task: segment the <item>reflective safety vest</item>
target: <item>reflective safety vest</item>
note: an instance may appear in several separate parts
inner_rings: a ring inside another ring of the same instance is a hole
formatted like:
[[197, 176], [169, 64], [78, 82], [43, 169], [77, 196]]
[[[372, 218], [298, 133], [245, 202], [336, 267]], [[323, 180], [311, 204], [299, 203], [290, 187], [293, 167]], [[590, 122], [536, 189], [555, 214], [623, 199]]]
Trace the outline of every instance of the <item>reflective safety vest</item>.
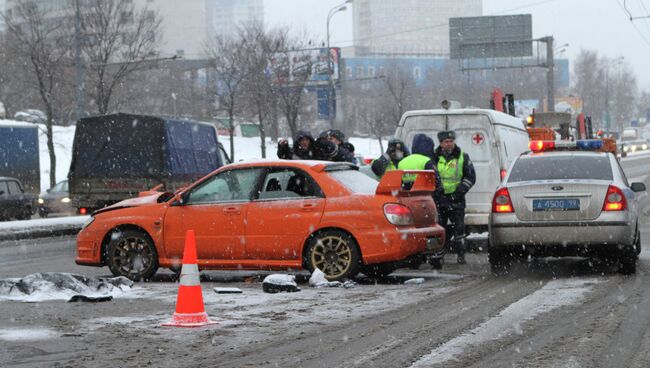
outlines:
[[[426, 163], [432, 159], [425, 155], [415, 153], [408, 156], [404, 158], [399, 162], [398, 167], [399, 170], [424, 170]], [[403, 177], [403, 183], [414, 183], [417, 177], [417, 174], [405, 174]]]
[[459, 158], [455, 158], [449, 161], [447, 161], [442, 154], [439, 158], [437, 169], [441, 179], [444, 191], [444, 194], [450, 194], [454, 193], [462, 180], [463, 174], [462, 170], [464, 163], [464, 152], [461, 150]]

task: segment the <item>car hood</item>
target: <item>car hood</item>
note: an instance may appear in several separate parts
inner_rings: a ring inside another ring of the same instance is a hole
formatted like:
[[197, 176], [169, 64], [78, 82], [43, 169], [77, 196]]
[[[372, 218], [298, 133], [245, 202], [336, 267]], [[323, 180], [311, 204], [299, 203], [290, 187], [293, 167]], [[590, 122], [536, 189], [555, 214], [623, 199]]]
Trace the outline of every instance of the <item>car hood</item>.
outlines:
[[140, 197], [127, 199], [119, 202], [107, 207], [98, 210], [93, 213], [93, 215], [119, 209], [126, 208], [153, 205], [163, 202], [167, 199], [170, 198], [171, 194], [166, 192], [162, 192], [154, 194]]

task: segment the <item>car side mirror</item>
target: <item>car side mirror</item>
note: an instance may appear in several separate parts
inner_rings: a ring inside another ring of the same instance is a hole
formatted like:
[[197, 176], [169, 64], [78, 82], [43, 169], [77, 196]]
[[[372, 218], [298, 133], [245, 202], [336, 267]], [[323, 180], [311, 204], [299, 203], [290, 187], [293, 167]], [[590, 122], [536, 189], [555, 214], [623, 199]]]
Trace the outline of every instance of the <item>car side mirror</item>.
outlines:
[[636, 193], [646, 191], [646, 187], [644, 183], [638, 182], [636, 182], [631, 184], [631, 190]]
[[187, 201], [187, 194], [185, 193], [181, 193], [178, 197], [171, 202], [171, 206], [183, 206]]

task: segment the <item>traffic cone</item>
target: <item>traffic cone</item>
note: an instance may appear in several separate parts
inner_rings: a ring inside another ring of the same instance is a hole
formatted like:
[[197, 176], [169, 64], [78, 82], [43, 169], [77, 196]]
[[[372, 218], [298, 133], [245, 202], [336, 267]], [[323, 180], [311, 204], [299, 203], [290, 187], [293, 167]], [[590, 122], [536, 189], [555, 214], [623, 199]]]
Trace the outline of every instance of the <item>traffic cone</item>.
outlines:
[[193, 230], [187, 230], [186, 239], [184, 248], [182, 268], [180, 278], [180, 285], [177, 300], [176, 309], [171, 321], [163, 324], [163, 326], [184, 327], [200, 327], [217, 323], [209, 319], [205, 311], [204, 306], [197, 262], [197, 257], [195, 235]]

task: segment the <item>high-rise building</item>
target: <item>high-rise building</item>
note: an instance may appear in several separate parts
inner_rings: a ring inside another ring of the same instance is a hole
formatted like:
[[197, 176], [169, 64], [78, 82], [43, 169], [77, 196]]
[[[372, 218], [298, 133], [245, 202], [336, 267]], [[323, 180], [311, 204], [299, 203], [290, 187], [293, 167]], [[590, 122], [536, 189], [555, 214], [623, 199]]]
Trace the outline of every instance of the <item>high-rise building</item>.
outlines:
[[359, 56], [428, 56], [447, 57], [449, 53], [449, 18], [478, 16], [482, 16], [482, 0], [355, 0], [352, 4], [354, 9], [353, 16], [354, 38], [355, 53]]
[[264, 13], [263, 0], [208, 0], [208, 13], [209, 37], [231, 37], [237, 35], [239, 27], [245, 24], [256, 22], [262, 23], [264, 19]]
[[[132, 0], [138, 10], [146, 8], [157, 11], [161, 20], [161, 42], [158, 54], [164, 56], [178, 55], [186, 59], [201, 59], [206, 57], [205, 50], [208, 41], [218, 35], [227, 37], [235, 36], [240, 25], [256, 20], [262, 23], [264, 13], [263, 0]], [[39, 0], [37, 5], [56, 10], [70, 6], [73, 2], [66, 0]], [[0, 12], [6, 2], [7, 11], [16, 6], [15, 0], [0, 0]], [[83, 0], [82, 5], [88, 3]]]

